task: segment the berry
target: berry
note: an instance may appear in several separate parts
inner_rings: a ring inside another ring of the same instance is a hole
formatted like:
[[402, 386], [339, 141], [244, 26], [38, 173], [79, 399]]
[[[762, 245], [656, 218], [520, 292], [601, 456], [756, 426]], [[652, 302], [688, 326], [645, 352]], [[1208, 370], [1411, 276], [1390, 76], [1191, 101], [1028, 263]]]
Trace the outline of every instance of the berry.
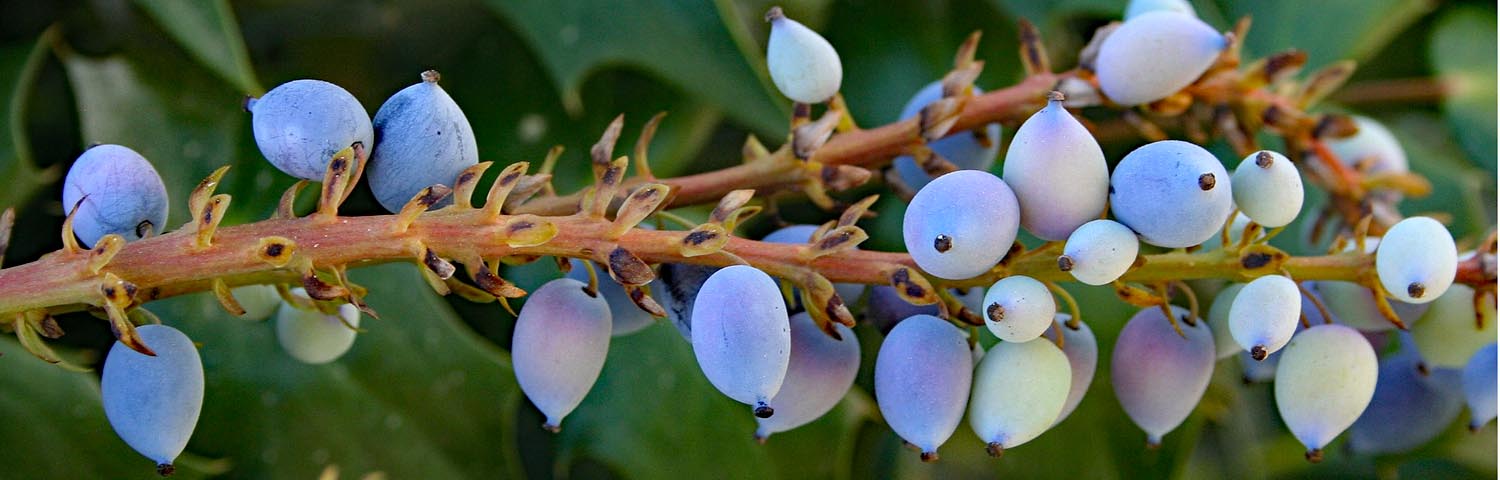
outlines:
[[1139, 241], [1135, 233], [1130, 228], [1111, 220], [1102, 219], [1091, 221], [1080, 226], [1069, 235], [1064, 246], [1064, 254], [1058, 258], [1059, 268], [1070, 273], [1074, 278], [1085, 284], [1098, 286], [1107, 284], [1116, 280], [1129, 270], [1136, 260], [1139, 252]]
[[1187, 324], [1188, 310], [1173, 306], [1172, 311], [1186, 338], [1178, 335], [1159, 307], [1149, 307], [1141, 310], [1128, 321], [1117, 339], [1112, 356], [1111, 382], [1118, 400], [1129, 417], [1148, 434], [1148, 445], [1160, 445], [1162, 437], [1182, 423], [1198, 403], [1209, 383], [1215, 359], [1213, 335], [1206, 323], [1200, 321], [1195, 325]]
[[1053, 324], [1053, 319], [1057, 312], [1055, 300], [1046, 285], [1030, 277], [1017, 275], [1004, 278], [994, 283], [986, 293], [981, 312], [986, 320], [985, 324], [996, 337], [1005, 342], [1024, 342], [1037, 338]]
[[561, 278], [547, 282], [530, 294], [518, 315], [512, 340], [512, 361], [517, 381], [524, 394], [546, 417], [544, 428], [557, 432], [564, 417], [573, 411], [584, 398], [601, 373], [608, 351], [611, 333], [611, 315], [608, 303], [600, 296], [590, 296], [586, 291], [587, 285], [574, 279]]
[[973, 377], [973, 357], [962, 332], [944, 320], [928, 315], [916, 315], [899, 322], [881, 344], [874, 369], [875, 395], [881, 414], [892, 429], [903, 439], [919, 448], [924, 460], [936, 460], [938, 448], [953, 434], [963, 416]]
[[[926, 143], [932, 152], [945, 159], [959, 169], [978, 170], [988, 170], [993, 164], [1000, 149], [1001, 124], [991, 123], [981, 132], [955, 132], [944, 138]], [[933, 179], [915, 161], [911, 156], [904, 155], [894, 158], [892, 165], [904, 184], [913, 189], [920, 189]], [[916, 116], [929, 104], [940, 99], [942, 95], [942, 81], [931, 82], [915, 94], [901, 110], [900, 119], [908, 119]], [[972, 90], [975, 95], [983, 94], [983, 90], [976, 86]]]
[[1159, 11], [1165, 11], [1181, 13], [1189, 15], [1196, 16], [1196, 12], [1190, 3], [1186, 0], [1131, 0], [1127, 5], [1124, 15], [1124, 19], [1128, 21], [1133, 18], [1147, 13]]
[[146, 356], [117, 341], [110, 350], [104, 364], [100, 385], [105, 414], [116, 433], [135, 450], [158, 464], [158, 471], [170, 472], [176, 458], [185, 448], [195, 428], [203, 404], [205, 382], [202, 363], [196, 347], [187, 336], [175, 328], [164, 325], [145, 325], [135, 329], [142, 341], [155, 352], [156, 356]]
[[1279, 350], [1290, 340], [1298, 325], [1301, 312], [1301, 293], [1292, 279], [1278, 275], [1267, 275], [1255, 279], [1244, 286], [1235, 296], [1228, 315], [1228, 325], [1237, 344], [1257, 360], [1263, 360], [1266, 356]]
[[1496, 418], [1497, 396], [1497, 347], [1494, 342], [1475, 352], [1463, 369], [1461, 378], [1463, 390], [1470, 410], [1470, 418], [1469, 427], [1471, 431], [1477, 431]]
[[1055, 342], [1058, 330], [1062, 332], [1064, 342], [1061, 348], [1068, 360], [1071, 371], [1071, 380], [1067, 400], [1054, 423], [1060, 423], [1076, 409], [1089, 387], [1098, 364], [1098, 344], [1093, 332], [1086, 323], [1079, 322], [1077, 331], [1066, 325], [1072, 316], [1065, 314], [1057, 314], [1055, 320], [1059, 328], [1050, 329], [1044, 334], [1048, 340]]
[[1399, 222], [1390, 228], [1381, 240], [1376, 252], [1376, 270], [1383, 287], [1395, 298], [1411, 303], [1428, 303], [1438, 298], [1452, 285], [1457, 269], [1457, 250], [1452, 236], [1442, 224], [1428, 217], [1410, 217]]
[[[397, 212], [421, 190], [435, 184], [452, 186], [460, 173], [478, 162], [478, 152], [474, 133], [464, 113], [438, 82], [441, 77], [434, 70], [422, 73], [422, 81], [393, 94], [377, 111], [373, 123], [376, 140], [367, 172], [370, 187], [380, 204], [389, 211]], [[438, 205], [451, 202], [451, 197]]]
[[62, 200], [65, 211], [77, 207], [72, 226], [73, 231], [84, 246], [90, 247], [102, 237], [109, 234], [117, 234], [129, 242], [161, 233], [167, 220], [168, 210], [167, 192], [160, 177], [149, 161], [131, 149], [117, 145], [104, 144], [91, 147], [78, 157], [70, 168], [64, 182]]
[[969, 404], [969, 424], [981, 440], [987, 443], [992, 455], [1027, 442], [1043, 433], [1055, 423], [1068, 399], [1071, 382], [1071, 370], [1068, 359], [1060, 349], [1047, 339], [1035, 339], [1024, 342], [1002, 342], [995, 345], [986, 353], [974, 374], [972, 394]]
[[1095, 64], [1100, 89], [1115, 103], [1126, 106], [1150, 103], [1167, 97], [1190, 85], [1209, 68], [1228, 45], [1226, 38], [1201, 20], [1190, 14], [1167, 11], [1155, 11], [1131, 17], [1105, 39], [1099, 51]]
[[[595, 273], [598, 277], [598, 292], [608, 304], [611, 314], [612, 336], [629, 335], [652, 325], [655, 320], [653, 316], [637, 306], [621, 284], [610, 279], [607, 272], [601, 270]], [[587, 284], [589, 275], [583, 260], [569, 259], [571, 268], [565, 277]], [[655, 281], [649, 285], [653, 294], [665, 288], [660, 281]]]
[[809, 104], [818, 103], [828, 100], [838, 92], [842, 78], [842, 68], [838, 53], [825, 38], [798, 22], [784, 16], [780, 7], [772, 7], [766, 15], [766, 20], [771, 23], [771, 31], [767, 46], [766, 56], [768, 69], [773, 82], [782, 94], [797, 102]]
[[[1316, 285], [1326, 307], [1336, 322], [1367, 332], [1389, 331], [1396, 326], [1380, 314], [1373, 294], [1370, 289], [1356, 283], [1340, 281], [1319, 281]], [[1388, 299], [1394, 311], [1409, 327], [1413, 327], [1429, 308], [1429, 304], [1410, 304], [1394, 299]]]
[[1233, 197], [1240, 210], [1257, 223], [1268, 228], [1281, 227], [1293, 222], [1302, 207], [1304, 193], [1300, 175], [1295, 166], [1284, 156], [1278, 153], [1264, 150], [1247, 156], [1238, 166], [1232, 176], [1232, 182], [1234, 186]]
[[768, 403], [779, 391], [786, 375], [790, 358], [791, 338], [788, 315], [784, 301], [775, 281], [767, 274], [751, 266], [735, 265], [719, 269], [705, 281], [694, 302], [691, 337], [694, 353], [701, 369], [715, 387], [734, 400], [753, 406], [755, 415], [762, 418], [773, 416], [774, 411]]
[[[302, 310], [284, 302], [276, 313], [275, 325], [278, 342], [289, 355], [302, 363], [315, 365], [332, 362], [347, 352], [354, 343], [360, 321], [360, 314], [357, 308], [350, 304], [339, 305], [337, 315], [326, 314], [322, 312]], [[303, 288], [293, 288], [291, 294], [304, 299], [310, 299]]]
[[834, 324], [834, 328], [840, 333], [841, 339], [836, 340], [819, 329], [808, 314], [804, 312], [790, 316], [791, 340], [791, 354], [785, 378], [779, 391], [768, 403], [776, 414], [768, 418], [757, 418], [758, 426], [755, 435], [757, 439], [764, 440], [774, 433], [787, 431], [809, 423], [822, 416], [839, 403], [852, 386], [860, 365], [860, 344], [853, 331], [841, 324]]
[[1119, 162], [1111, 178], [1111, 211], [1117, 220], [1139, 234], [1144, 242], [1167, 248], [1182, 248], [1201, 244], [1220, 230], [1233, 208], [1230, 179], [1224, 168], [1212, 154], [1197, 145], [1181, 141], [1167, 140], [1145, 145], [1129, 153]]
[[355, 97], [339, 86], [321, 80], [303, 79], [288, 82], [276, 87], [260, 98], [247, 100], [246, 109], [251, 112], [253, 133], [260, 152], [279, 170], [295, 177], [315, 181], [323, 180], [327, 165], [335, 154], [357, 142], [361, 142], [367, 148], [372, 148], [374, 136], [369, 114]]
[[1021, 208], [1021, 224], [1034, 235], [1045, 240], [1064, 240], [1081, 225], [1099, 217], [1105, 208], [1109, 187], [1109, 172], [1103, 152], [1091, 133], [1064, 107], [1061, 93], [1054, 93], [1046, 106], [1026, 120], [1015, 133], [1006, 153], [1002, 177], [1014, 191]]
[[[925, 315], [936, 316], [940, 313], [937, 305], [914, 305], [901, 298], [894, 287], [886, 285], [876, 285], [871, 288], [870, 294], [866, 307], [865, 315], [868, 321], [886, 334], [899, 322], [915, 315]], [[976, 312], [982, 311], [976, 308]]]
[[1411, 337], [1423, 360], [1431, 366], [1447, 368], [1462, 368], [1476, 351], [1495, 341], [1497, 334], [1495, 308], [1495, 302], [1487, 300], [1482, 302], [1477, 316], [1474, 301], [1475, 292], [1470, 286], [1459, 284], [1452, 287], [1434, 302], [1411, 328]]
[[282, 300], [275, 287], [268, 285], [246, 285], [232, 289], [232, 294], [246, 313], [240, 317], [249, 320], [261, 320], [267, 318], [277, 311], [278, 307], [282, 304]]
[[1004, 181], [986, 172], [969, 170], [961, 170], [946, 174], [934, 180], [917, 193], [906, 209], [903, 222], [903, 238], [906, 246], [916, 264], [926, 272], [942, 278], [956, 280], [975, 277], [987, 271], [1004, 258], [1014, 241], [1019, 225], [1019, 208], [1014, 195]]
[[1416, 355], [1404, 351], [1380, 361], [1375, 390], [1369, 405], [1349, 429], [1348, 447], [1355, 452], [1363, 454], [1382, 454], [1405, 453], [1424, 445], [1443, 432], [1458, 416], [1464, 405], [1459, 371], [1445, 369], [1431, 370], [1426, 374], [1419, 372], [1417, 364], [1419, 360]]
[[1353, 424], [1370, 403], [1377, 381], [1378, 364], [1376, 356], [1368, 341], [1356, 330], [1342, 325], [1328, 324], [1315, 326], [1297, 334], [1283, 350], [1275, 376], [1274, 397], [1281, 418], [1296, 438], [1306, 447], [1309, 460], [1320, 461], [1323, 449], [1333, 438]]
[[1401, 173], [1409, 170], [1407, 157], [1398, 140], [1389, 130], [1377, 121], [1368, 117], [1356, 115], [1352, 117], [1358, 129], [1355, 135], [1339, 139], [1329, 139], [1325, 143], [1335, 155], [1346, 165], [1359, 168], [1368, 174], [1391, 173]]

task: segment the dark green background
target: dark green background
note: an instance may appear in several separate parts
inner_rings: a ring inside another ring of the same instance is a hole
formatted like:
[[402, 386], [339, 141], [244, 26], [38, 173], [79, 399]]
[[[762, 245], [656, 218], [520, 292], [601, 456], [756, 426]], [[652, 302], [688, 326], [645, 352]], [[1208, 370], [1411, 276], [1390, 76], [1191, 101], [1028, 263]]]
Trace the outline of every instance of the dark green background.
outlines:
[[[1400, 475], [1495, 477], [1496, 427], [1469, 436], [1457, 421], [1446, 435], [1410, 455], [1365, 459], [1331, 448], [1328, 462], [1310, 467], [1277, 420], [1268, 385], [1241, 386], [1236, 361], [1220, 362], [1212, 385], [1195, 414], [1156, 451], [1143, 450], [1144, 437], [1125, 417], [1107, 388], [1108, 352], [1122, 321], [1132, 312], [1106, 289], [1072, 286], [1101, 342], [1103, 362], [1080, 409], [1053, 431], [993, 461], [965, 425], [943, 449], [941, 464], [922, 465], [880, 421], [868, 391], [879, 332], [860, 327], [866, 368], [842, 405], [820, 421], [757, 446], [747, 409], [718, 394], [699, 373], [688, 347], [668, 325], [614, 340], [603, 377], [559, 435], [548, 435], [514, 383], [507, 352], [512, 318], [494, 304], [478, 305], [431, 295], [407, 264], [357, 270], [355, 280], [371, 287], [371, 305], [381, 312], [345, 358], [325, 367], [296, 364], [277, 348], [268, 324], [233, 319], [202, 294], [152, 303], [147, 307], [200, 342], [209, 384], [203, 416], [178, 473], [184, 477], [308, 478], [335, 464], [346, 479], [382, 471], [391, 478], [600, 477], [661, 478], [927, 478], [1063, 476], [1073, 478], [1235, 478]], [[373, 112], [386, 97], [434, 67], [475, 128], [483, 160], [538, 162], [550, 145], [566, 145], [557, 183], [565, 191], [581, 186], [587, 171], [584, 152], [614, 114], [626, 113], [626, 146], [652, 113], [670, 111], [650, 155], [658, 176], [695, 172], [734, 164], [747, 131], [775, 146], [784, 135], [789, 103], [771, 88], [763, 67], [764, 11], [773, 2], [665, 0], [577, 1], [258, 1], [75, 0], [52, 2], [7, 1], [0, 9], [0, 168], [0, 206], [17, 206], [20, 216], [7, 264], [23, 263], [59, 247], [59, 176], [83, 147], [96, 142], [130, 145], [157, 164], [177, 205], [197, 180], [225, 162], [234, 165], [220, 190], [232, 193], [231, 224], [266, 217], [291, 178], [268, 167], [254, 146], [241, 97], [295, 78], [319, 78], [343, 85]], [[1201, 17], [1222, 30], [1246, 13], [1254, 16], [1247, 53], [1258, 56], [1296, 46], [1309, 52], [1309, 69], [1350, 57], [1363, 65], [1352, 83], [1441, 76], [1461, 86], [1447, 101], [1386, 102], [1336, 106], [1377, 116], [1395, 129], [1417, 170], [1435, 182], [1436, 194], [1404, 204], [1406, 213], [1448, 212], [1455, 235], [1470, 244], [1495, 224], [1496, 13], [1492, 4], [1411, 0], [1194, 0]], [[982, 88], [995, 89], [1019, 80], [1015, 23], [1024, 16], [1039, 25], [1057, 67], [1068, 67], [1094, 28], [1119, 15], [1124, 0], [958, 0], [951, 2], [810, 0], [782, 2], [789, 15], [824, 33], [842, 54], [850, 110], [864, 126], [892, 121], [909, 94], [946, 71], [954, 48], [971, 30], [984, 29]], [[0, 349], [0, 478], [148, 478], [152, 466], [117, 439], [102, 416], [96, 376], [43, 365], [5, 337]], [[70, 315], [60, 347], [79, 363], [97, 365], [111, 340], [103, 321]], [[880, 202], [867, 248], [899, 248], [900, 201]], [[506, 274], [528, 289], [557, 274], [547, 261]], [[792, 219], [820, 222], [829, 215], [792, 200], [783, 212]], [[363, 215], [379, 208], [363, 189], [346, 210]], [[1140, 141], [1106, 143], [1112, 162]], [[1277, 244], [1299, 252], [1306, 249], [1287, 234]], [[753, 220], [748, 233], [764, 233], [771, 225]], [[172, 225], [182, 223], [185, 209], [174, 206]]]

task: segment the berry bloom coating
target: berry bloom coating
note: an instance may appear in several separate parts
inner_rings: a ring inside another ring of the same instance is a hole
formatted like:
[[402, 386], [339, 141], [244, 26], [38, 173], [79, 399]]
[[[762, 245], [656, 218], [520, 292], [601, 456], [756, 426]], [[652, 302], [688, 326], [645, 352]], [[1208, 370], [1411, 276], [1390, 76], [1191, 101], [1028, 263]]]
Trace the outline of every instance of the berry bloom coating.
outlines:
[[961, 331], [945, 321], [930, 315], [916, 315], [901, 321], [885, 338], [878, 353], [874, 372], [875, 394], [879, 409], [888, 424], [900, 437], [919, 448], [924, 460], [936, 460], [938, 448], [953, 434], [963, 416], [973, 380], [973, 356]]
[[1254, 359], [1263, 360], [1266, 356], [1279, 350], [1290, 340], [1298, 325], [1301, 312], [1301, 293], [1294, 281], [1286, 277], [1278, 275], [1266, 275], [1249, 282], [1236, 294], [1229, 312], [1228, 323], [1233, 337], [1240, 347], [1251, 354]]
[[1464, 368], [1461, 377], [1463, 390], [1470, 410], [1470, 418], [1469, 427], [1471, 431], [1478, 430], [1496, 418], [1497, 396], [1497, 343], [1491, 343], [1474, 354]]
[[987, 351], [974, 374], [972, 397], [970, 401], [969, 422], [972, 429], [987, 445], [992, 455], [1028, 442], [1054, 425], [1067, 401], [1071, 382], [1071, 370], [1068, 359], [1058, 347], [1048, 339], [1035, 339], [1024, 342], [1000, 342]]
[[1464, 405], [1460, 372], [1452, 369], [1429, 370], [1425, 375], [1418, 370], [1418, 356], [1404, 350], [1400, 354], [1389, 356], [1380, 362], [1375, 391], [1369, 405], [1349, 429], [1348, 445], [1353, 452], [1364, 454], [1382, 454], [1403, 453], [1416, 449], [1440, 435], [1459, 415]]
[[1139, 252], [1139, 239], [1130, 228], [1112, 220], [1100, 219], [1083, 224], [1069, 235], [1064, 246], [1064, 254], [1058, 258], [1059, 268], [1068, 272], [1076, 279], [1085, 284], [1098, 286], [1110, 283], [1121, 277], [1134, 263]]
[[1411, 338], [1423, 360], [1431, 366], [1446, 368], [1462, 368], [1476, 351], [1495, 341], [1497, 335], [1495, 303], [1487, 300], [1480, 303], [1480, 309], [1476, 316], [1475, 292], [1472, 287], [1460, 284], [1453, 286], [1433, 303], [1411, 328]]
[[1046, 285], [1030, 277], [1017, 275], [1004, 278], [994, 283], [986, 293], [980, 312], [985, 318], [987, 328], [999, 339], [1006, 342], [1024, 342], [1037, 338], [1053, 324], [1053, 319], [1056, 314], [1056, 302]]
[[119, 145], [104, 144], [91, 147], [78, 157], [70, 168], [64, 181], [62, 199], [65, 211], [77, 207], [72, 226], [74, 233], [85, 247], [90, 247], [102, 237], [109, 234], [118, 234], [128, 242], [161, 233], [167, 221], [168, 209], [167, 193], [162, 180], [149, 161], [133, 150]]
[[[367, 172], [370, 187], [380, 204], [389, 211], [397, 212], [421, 190], [435, 184], [451, 186], [464, 170], [478, 162], [478, 152], [473, 131], [464, 113], [438, 82], [440, 77], [434, 70], [422, 73], [422, 81], [401, 90], [389, 98], [376, 113], [373, 123], [376, 141]], [[447, 205], [452, 200], [448, 197], [435, 206]]]
[[143, 343], [156, 353], [155, 357], [142, 354], [117, 341], [110, 350], [104, 364], [101, 380], [102, 401], [106, 416], [116, 433], [135, 450], [158, 464], [158, 472], [171, 472], [174, 460], [184, 450], [195, 427], [202, 407], [205, 383], [202, 364], [196, 347], [186, 335], [172, 327], [164, 325], [145, 325], [136, 329]]
[[833, 327], [839, 332], [841, 339], [836, 340], [819, 329], [806, 312], [791, 315], [791, 353], [786, 376], [778, 393], [768, 402], [776, 414], [768, 418], [757, 418], [758, 427], [754, 436], [763, 441], [774, 433], [791, 430], [816, 420], [836, 406], [852, 386], [860, 366], [860, 344], [853, 331], [844, 325], [835, 323]]
[[1131, 17], [1104, 40], [1094, 64], [1100, 88], [1114, 103], [1126, 106], [1150, 103], [1167, 97], [1190, 85], [1208, 69], [1227, 45], [1225, 37], [1210, 26], [1191, 14], [1168, 11], [1154, 11]]
[[1014, 195], [1004, 181], [984, 171], [961, 170], [946, 174], [931, 182], [915, 195], [904, 214], [903, 227], [904, 242], [914, 261], [921, 269], [933, 275], [950, 280], [968, 279], [986, 272], [1004, 257], [1013, 243], [1019, 226], [1019, 208]]
[[1129, 20], [1135, 17], [1148, 13], [1158, 11], [1165, 11], [1181, 13], [1189, 15], [1196, 16], [1196, 11], [1187, 0], [1131, 0], [1127, 5], [1124, 15], [1124, 19]]
[[1230, 325], [1230, 313], [1233, 302], [1241, 290], [1245, 287], [1245, 283], [1232, 283], [1227, 285], [1217, 293], [1207, 314], [1207, 321], [1214, 335], [1217, 359], [1223, 359], [1239, 353], [1243, 350], [1233, 336]]
[[1220, 230], [1234, 206], [1229, 176], [1216, 158], [1201, 147], [1184, 141], [1166, 140], [1145, 145], [1127, 154], [1116, 167], [1111, 178], [1111, 211], [1116, 219], [1133, 230], [1147, 243], [1168, 248], [1182, 248], [1201, 244]]
[[268, 285], [246, 285], [232, 289], [232, 294], [246, 313], [240, 317], [249, 320], [262, 320], [267, 318], [277, 311], [282, 302], [281, 298], [275, 287]]
[[1149, 307], [1141, 310], [1128, 321], [1117, 339], [1112, 356], [1111, 382], [1118, 400], [1129, 417], [1148, 434], [1148, 445], [1160, 445], [1162, 437], [1180, 425], [1197, 405], [1209, 383], [1215, 359], [1213, 335], [1205, 321], [1198, 321], [1195, 326], [1187, 324], [1188, 310], [1173, 306], [1172, 311], [1186, 338], [1179, 336], [1159, 307]]
[[1262, 226], [1270, 228], [1282, 227], [1292, 222], [1300, 212], [1304, 198], [1302, 180], [1295, 166], [1284, 155], [1269, 151], [1260, 151], [1245, 158], [1236, 169], [1232, 177], [1234, 188], [1233, 197], [1237, 206], [1251, 219]]
[[1319, 461], [1325, 445], [1355, 422], [1370, 403], [1377, 383], [1378, 362], [1375, 353], [1367, 340], [1355, 329], [1335, 324], [1316, 325], [1295, 335], [1282, 352], [1274, 382], [1275, 401], [1282, 420], [1293, 434], [1308, 450], [1307, 455], [1310, 460]]
[[779, 7], [773, 7], [765, 17], [772, 25], [766, 53], [768, 69], [773, 82], [782, 94], [797, 102], [809, 104], [818, 103], [828, 100], [838, 92], [842, 78], [842, 68], [838, 53], [827, 40], [816, 32], [793, 20], [785, 17]]
[[736, 265], [719, 269], [704, 282], [694, 301], [691, 335], [694, 353], [704, 374], [717, 389], [734, 400], [752, 406], [757, 417], [771, 417], [775, 411], [768, 404], [780, 389], [788, 370], [791, 347], [790, 325], [785, 304], [776, 282], [767, 274], [753, 267], [742, 265]]
[[314, 181], [323, 180], [327, 165], [335, 154], [357, 142], [361, 142], [367, 149], [374, 147], [374, 135], [369, 114], [354, 96], [339, 86], [321, 80], [304, 79], [287, 82], [276, 87], [260, 98], [247, 100], [246, 107], [252, 114], [252, 129], [258, 147], [267, 160], [284, 173], [303, 179]]
[[[278, 342], [289, 355], [300, 362], [314, 365], [332, 362], [342, 356], [352, 347], [357, 335], [356, 329], [360, 323], [360, 313], [356, 307], [350, 304], [339, 305], [337, 315], [299, 309], [283, 302], [277, 312], [275, 322]], [[291, 294], [309, 300], [303, 288], [294, 288]]]
[[1064, 107], [1061, 93], [1054, 93], [1045, 107], [1026, 120], [1016, 132], [1008, 148], [1003, 167], [1002, 177], [1014, 191], [1021, 208], [1021, 224], [1034, 235], [1045, 240], [1064, 240], [1081, 225], [1097, 218], [1104, 211], [1108, 194], [1110, 176], [1103, 152], [1091, 133]]
[[587, 285], [576, 280], [561, 278], [547, 282], [529, 295], [517, 318], [512, 341], [512, 360], [518, 384], [526, 396], [547, 418], [543, 427], [556, 432], [560, 428], [563, 418], [574, 410], [586, 395], [601, 373], [607, 355], [611, 334], [611, 316], [609, 306], [602, 296], [591, 296], [585, 291]]
[[1428, 303], [1440, 297], [1452, 284], [1457, 271], [1457, 249], [1452, 236], [1442, 224], [1429, 217], [1410, 217], [1399, 222], [1390, 228], [1381, 240], [1376, 252], [1376, 270], [1383, 287], [1395, 298], [1411, 303]]

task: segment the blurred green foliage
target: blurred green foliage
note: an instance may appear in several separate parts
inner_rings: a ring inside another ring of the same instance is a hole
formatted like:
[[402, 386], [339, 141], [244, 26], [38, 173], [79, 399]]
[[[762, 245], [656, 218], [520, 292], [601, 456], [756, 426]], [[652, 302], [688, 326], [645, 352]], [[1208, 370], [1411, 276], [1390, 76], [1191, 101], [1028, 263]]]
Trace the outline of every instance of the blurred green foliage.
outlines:
[[[1107, 389], [1109, 346], [1130, 311], [1106, 289], [1071, 286], [1101, 342], [1102, 365], [1081, 408], [1055, 430], [997, 460], [988, 459], [966, 426], [946, 445], [938, 465], [921, 464], [877, 418], [868, 374], [881, 336], [868, 326], [858, 329], [865, 360], [860, 379], [840, 407], [818, 422], [756, 445], [751, 415], [710, 387], [673, 329], [665, 324], [614, 341], [603, 376], [559, 436], [540, 430], [541, 416], [518, 394], [506, 353], [512, 319], [500, 306], [440, 298], [423, 288], [409, 265], [357, 270], [381, 319], [369, 320], [350, 354], [330, 366], [303, 366], [278, 351], [268, 325], [232, 319], [203, 294], [155, 302], [147, 307], [201, 343], [209, 388], [203, 416], [180, 471], [184, 477], [310, 478], [334, 464], [347, 479], [381, 471], [393, 478], [598, 477], [655, 478], [948, 478], [1034, 476], [1089, 478], [1268, 478], [1346, 476], [1495, 477], [1495, 427], [1470, 436], [1459, 425], [1418, 452], [1376, 459], [1335, 452], [1325, 464], [1310, 466], [1277, 420], [1268, 385], [1241, 386], [1236, 361], [1224, 361], [1196, 414], [1151, 452]], [[762, 59], [767, 1], [625, 0], [604, 5], [592, 2], [417, 0], [306, 2], [283, 0], [71, 0], [8, 3], [0, 11], [0, 180], [0, 206], [17, 206], [21, 218], [6, 264], [24, 263], [59, 247], [59, 173], [90, 143], [129, 145], [153, 160], [179, 203], [199, 178], [226, 162], [234, 166], [220, 190], [234, 195], [230, 223], [264, 218], [292, 179], [273, 170], [257, 153], [240, 98], [295, 78], [319, 78], [343, 85], [371, 109], [433, 67], [473, 123], [483, 160], [537, 162], [553, 144], [569, 148], [557, 170], [559, 189], [576, 189], [587, 179], [586, 149], [615, 114], [627, 115], [626, 146], [651, 114], [670, 112], [650, 151], [657, 175], [673, 175], [733, 165], [746, 132], [779, 144], [789, 104], [769, 86]], [[1386, 120], [1404, 142], [1414, 168], [1438, 187], [1432, 196], [1407, 202], [1405, 211], [1451, 213], [1454, 233], [1469, 244], [1495, 226], [1495, 7], [1481, 2], [1194, 0], [1201, 16], [1222, 30], [1247, 13], [1255, 18], [1246, 49], [1256, 56], [1296, 47], [1310, 52], [1309, 69], [1348, 57], [1362, 62], [1354, 83], [1406, 78], [1439, 78], [1455, 87], [1442, 103], [1395, 101], [1341, 106]], [[954, 48], [971, 30], [984, 30], [982, 88], [1000, 88], [1021, 78], [1014, 25], [1023, 16], [1039, 25], [1057, 67], [1070, 65], [1095, 28], [1118, 16], [1124, 0], [988, 0], [918, 1], [794, 0], [782, 3], [790, 15], [825, 33], [842, 55], [846, 74], [843, 92], [861, 125], [888, 123], [913, 91], [945, 73]], [[0, 478], [148, 478], [152, 467], [115, 437], [101, 413], [96, 377], [46, 366], [9, 339], [0, 339]], [[96, 365], [112, 340], [104, 323], [81, 313], [63, 318], [65, 351], [80, 363]], [[900, 201], [881, 201], [867, 248], [899, 248]], [[549, 262], [506, 272], [528, 290], [558, 274]], [[792, 199], [782, 210], [792, 220], [820, 221], [828, 215]], [[362, 189], [346, 210], [353, 214], [378, 213], [372, 198]], [[1105, 144], [1113, 159], [1141, 142]], [[1277, 243], [1293, 251], [1313, 251], [1286, 234]], [[184, 208], [175, 208], [171, 224], [184, 222]], [[762, 220], [747, 227], [753, 233], [771, 228]]]

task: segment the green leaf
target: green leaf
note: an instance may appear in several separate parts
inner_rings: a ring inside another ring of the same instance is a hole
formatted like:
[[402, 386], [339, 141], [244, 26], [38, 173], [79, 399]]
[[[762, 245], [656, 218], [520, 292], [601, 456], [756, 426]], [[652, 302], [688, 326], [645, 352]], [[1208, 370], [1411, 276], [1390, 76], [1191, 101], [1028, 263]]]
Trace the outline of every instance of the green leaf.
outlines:
[[1437, 21], [1429, 46], [1428, 58], [1439, 77], [1453, 85], [1454, 92], [1443, 99], [1444, 112], [1453, 132], [1472, 161], [1487, 168], [1493, 176], [1496, 170], [1497, 130], [1497, 116], [1496, 16], [1494, 11], [1475, 7], [1465, 7], [1449, 11]]
[[[664, 321], [636, 334], [613, 338], [603, 374], [580, 406], [563, 421], [559, 440], [559, 468], [565, 468], [574, 460], [585, 458], [607, 465], [626, 478], [839, 478], [838, 472], [847, 472], [855, 427], [871, 406], [851, 395], [839, 407], [812, 424], [771, 436], [766, 445], [759, 445], [752, 439], [756, 424], [748, 406], [736, 402], [719, 393], [700, 372], [690, 346], [675, 329]], [[538, 425], [520, 425], [524, 429], [536, 429]]]
[[788, 101], [773, 92], [767, 81], [760, 47], [744, 31], [732, 5], [686, 0], [640, 0], [617, 3], [606, 8], [587, 2], [568, 2], [488, 0], [487, 4], [525, 38], [551, 75], [571, 113], [583, 111], [581, 87], [589, 75], [608, 66], [620, 65], [642, 69], [663, 79], [699, 99], [718, 106], [738, 122], [765, 135], [784, 133]]
[[148, 13], [181, 45], [203, 65], [247, 95], [258, 96], [265, 92], [257, 80], [232, 9], [226, 0], [135, 0], [136, 4]]
[[381, 314], [380, 320], [366, 317], [352, 350], [332, 364], [301, 365], [279, 349], [273, 322], [247, 322], [226, 314], [210, 294], [196, 294], [149, 304], [166, 323], [179, 327], [201, 346], [207, 383], [205, 406], [189, 450], [209, 456], [222, 456], [232, 462], [231, 476], [253, 478], [313, 478], [327, 465], [336, 465], [347, 477], [382, 471], [391, 478], [475, 478], [520, 475], [520, 465], [513, 441], [513, 411], [521, 397], [510, 368], [508, 356], [475, 335], [426, 287], [411, 264], [393, 264], [352, 271], [354, 281], [370, 288], [369, 304]]
[[1245, 41], [1245, 58], [1256, 58], [1293, 48], [1301, 49], [1308, 54], [1309, 69], [1320, 68], [1336, 61], [1347, 59], [1365, 61], [1432, 8], [1431, 3], [1421, 0], [1324, 0], [1316, 2], [1241, 0], [1218, 0], [1217, 4], [1224, 13], [1225, 23], [1219, 28], [1227, 28], [1242, 16], [1251, 15], [1253, 24]]
[[50, 181], [56, 175], [56, 171], [44, 171], [36, 168], [27, 136], [25, 131], [28, 99], [39, 70], [48, 51], [48, 41], [54, 34], [49, 30], [38, 39], [23, 43], [0, 46], [0, 111], [4, 112], [7, 126], [0, 128], [0, 177], [7, 180], [6, 188], [0, 194], [0, 208], [20, 206], [39, 187]]

